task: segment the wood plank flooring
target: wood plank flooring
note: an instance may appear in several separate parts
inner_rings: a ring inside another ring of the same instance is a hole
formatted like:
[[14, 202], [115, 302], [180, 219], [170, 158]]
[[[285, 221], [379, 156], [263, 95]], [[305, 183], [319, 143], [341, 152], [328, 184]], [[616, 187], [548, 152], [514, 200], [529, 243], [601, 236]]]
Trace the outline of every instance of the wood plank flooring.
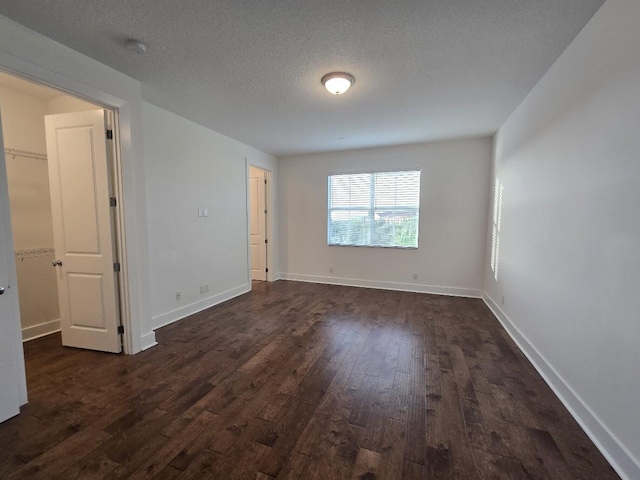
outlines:
[[253, 292], [156, 331], [160, 345], [135, 356], [113, 355], [60, 347], [60, 337], [54, 335], [25, 344], [30, 403], [23, 408], [21, 415], [0, 425], [0, 478], [59, 479], [131, 478], [184, 479], [562, 479], [603, 480], [619, 478], [514, 344], [481, 300], [281, 281], [255, 284]]

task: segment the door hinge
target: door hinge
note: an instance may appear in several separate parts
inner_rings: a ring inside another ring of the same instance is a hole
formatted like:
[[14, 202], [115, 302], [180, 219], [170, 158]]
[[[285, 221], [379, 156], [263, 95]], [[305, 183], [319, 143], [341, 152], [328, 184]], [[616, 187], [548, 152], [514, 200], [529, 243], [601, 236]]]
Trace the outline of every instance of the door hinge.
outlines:
[[110, 197], [110, 207], [116, 207], [117, 205], [117, 201], [115, 197]]
[[265, 239], [265, 244], [269, 243], [268, 242], [268, 239]]
[[114, 272], [120, 272], [121, 270], [121, 264], [118, 262], [117, 262], [113, 264]]
[[109, 129], [107, 129], [106, 132], [106, 138], [109, 139], [113, 139], [113, 130]]
[[267, 209], [265, 209], [264, 212], [264, 214], [267, 214]]
[[267, 184], [267, 180], [265, 178], [264, 180], [264, 184]]
[[267, 274], [269, 270], [268, 269], [267, 267], [265, 270]]
[[123, 325], [119, 325], [117, 329], [118, 334], [124, 334], [125, 332], [124, 327]]

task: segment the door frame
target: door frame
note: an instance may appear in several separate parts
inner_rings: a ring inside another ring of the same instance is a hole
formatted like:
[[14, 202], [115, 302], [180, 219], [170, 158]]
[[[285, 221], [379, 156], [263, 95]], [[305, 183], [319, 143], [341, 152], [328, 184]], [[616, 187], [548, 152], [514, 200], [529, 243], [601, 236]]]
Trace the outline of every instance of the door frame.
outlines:
[[[124, 200], [122, 178], [122, 167], [120, 149], [120, 136], [118, 118], [118, 109], [87, 98], [64, 91], [58, 88], [47, 86], [67, 95], [89, 101], [97, 107], [106, 110], [111, 114], [107, 116], [109, 121], [105, 128], [113, 130], [113, 142], [107, 143], [106, 159], [109, 179], [117, 205], [112, 209], [113, 217], [111, 223], [111, 234], [114, 245], [114, 261], [121, 264], [120, 272], [115, 272], [116, 286], [116, 306], [119, 316], [119, 320], [125, 331], [122, 340], [122, 351], [125, 351], [126, 333], [130, 330], [130, 311], [128, 307], [128, 290], [126, 266], [127, 251], [124, 233]], [[14, 77], [26, 80], [23, 76], [10, 73]], [[21, 322], [21, 312], [17, 309], [17, 317]]]
[[267, 247], [266, 262], [267, 274], [266, 276], [267, 282], [273, 282], [275, 278], [273, 270], [271, 267], [274, 245], [272, 233], [272, 228], [273, 222], [272, 215], [273, 207], [272, 171], [261, 164], [252, 162], [245, 156], [245, 177], [246, 199], [246, 222], [247, 244], [247, 281], [250, 288], [252, 284], [251, 263], [250, 215], [250, 167], [258, 168], [264, 171], [267, 182], [265, 188], [265, 207], [267, 211], [266, 220], [266, 229]]
[[[130, 264], [127, 252], [129, 246], [125, 223], [125, 187], [123, 171], [123, 150], [128, 150], [127, 155], [132, 155], [130, 132], [132, 119], [129, 103], [123, 99], [119, 99], [107, 93], [77, 83], [72, 80], [42, 69], [30, 64], [21, 69], [7, 66], [7, 62], [0, 55], [0, 71], [28, 81], [47, 86], [68, 95], [87, 101], [111, 112], [113, 120], [113, 188], [118, 202], [114, 210], [114, 231], [112, 231], [122, 270], [117, 274], [118, 284], [119, 309], [121, 316], [121, 323], [124, 329], [123, 339], [123, 353], [134, 354], [141, 350], [140, 343], [140, 335], [137, 339], [133, 332], [140, 329], [134, 327], [131, 314], [130, 275], [128, 268]], [[122, 141], [123, 137], [121, 130], [124, 123], [129, 138], [126, 143]], [[19, 311], [13, 321], [20, 322]], [[26, 404], [26, 391], [24, 401]]]

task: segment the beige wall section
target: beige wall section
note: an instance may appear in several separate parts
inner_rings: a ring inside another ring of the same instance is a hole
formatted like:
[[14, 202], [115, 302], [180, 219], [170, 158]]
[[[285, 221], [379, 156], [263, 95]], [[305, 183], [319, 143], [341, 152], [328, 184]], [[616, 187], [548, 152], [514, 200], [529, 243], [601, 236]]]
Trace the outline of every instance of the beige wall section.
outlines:
[[[280, 243], [280, 275], [286, 279], [470, 296], [481, 296], [484, 268], [485, 223], [488, 202], [491, 153], [491, 138], [472, 139], [288, 157], [279, 159]], [[327, 246], [327, 176], [332, 174], [415, 169], [421, 169], [421, 204], [419, 216], [419, 249], [412, 249]]]
[[44, 121], [44, 116], [47, 112], [47, 100], [20, 92], [0, 85], [0, 106], [4, 117], [11, 116], [11, 121], [3, 125], [3, 129], [5, 148], [10, 148], [35, 151], [41, 153], [46, 153], [46, 145]]
[[66, 95], [64, 95], [47, 100], [47, 114], [73, 113], [98, 109], [96, 105], [90, 103], [74, 97]]
[[[53, 238], [47, 162], [43, 160], [7, 155], [6, 162], [18, 284], [21, 324], [23, 340], [59, 330], [59, 313], [56, 276], [51, 264], [53, 257]], [[47, 112], [47, 99], [0, 87], [0, 109], [6, 148], [46, 154], [44, 117]]]
[[[53, 233], [47, 161], [7, 155], [6, 162], [18, 283], [21, 323], [23, 339], [29, 339], [59, 330], [59, 312], [56, 276], [51, 264], [54, 258], [53, 247]], [[65, 95], [49, 98], [0, 86], [0, 112], [2, 116], [3, 131], [6, 148], [46, 154], [46, 142], [44, 120], [46, 114], [67, 113], [97, 109], [96, 105]], [[11, 86], [18, 88], [20, 80], [12, 79]], [[0, 85], [6, 76], [0, 75]]]
[[[53, 239], [47, 165], [46, 161], [7, 156], [6, 160], [9, 183], [9, 192], [12, 211], [12, 224], [15, 249], [29, 249], [53, 246]], [[4, 147], [46, 154], [46, 145], [44, 125], [44, 116], [47, 112], [47, 100], [2, 87], [0, 87], [0, 110], [3, 120]]]
[[[12, 216], [12, 224], [15, 246], [16, 250], [46, 247], [53, 247], [53, 239], [47, 163], [46, 161], [8, 155], [6, 160]], [[3, 115], [3, 123], [11, 123], [11, 115]]]

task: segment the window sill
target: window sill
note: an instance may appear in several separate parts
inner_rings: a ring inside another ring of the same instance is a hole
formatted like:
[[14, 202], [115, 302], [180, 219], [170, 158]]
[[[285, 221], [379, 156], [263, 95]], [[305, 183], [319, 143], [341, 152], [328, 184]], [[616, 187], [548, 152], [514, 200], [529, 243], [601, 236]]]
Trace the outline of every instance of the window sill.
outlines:
[[406, 250], [417, 250], [419, 247], [390, 246], [378, 245], [369, 245], [347, 244], [329, 244], [326, 246], [333, 247], [347, 247], [370, 248], [394, 249]]

